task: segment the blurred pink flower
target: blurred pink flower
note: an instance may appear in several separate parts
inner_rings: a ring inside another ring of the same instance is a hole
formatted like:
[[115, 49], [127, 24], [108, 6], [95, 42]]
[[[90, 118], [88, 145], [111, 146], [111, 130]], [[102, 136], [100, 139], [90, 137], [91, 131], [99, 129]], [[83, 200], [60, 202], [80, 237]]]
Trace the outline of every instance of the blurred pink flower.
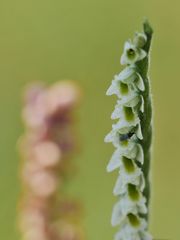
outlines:
[[[74, 135], [72, 126], [73, 122], [72, 113], [78, 103], [80, 93], [78, 88], [70, 82], [63, 81], [55, 84], [48, 88], [38, 84], [32, 86], [28, 88], [24, 97], [24, 103], [25, 103], [22, 114], [26, 130], [24, 136], [20, 138], [19, 144], [19, 148], [23, 158], [21, 174], [23, 189], [23, 199], [21, 203], [20, 214], [20, 229], [24, 240], [79, 240], [80, 238], [77, 234], [76, 227], [69, 223], [65, 223], [65, 221], [57, 221], [59, 208], [58, 199], [58, 190], [63, 181], [60, 169], [62, 169], [67, 159], [67, 153], [71, 153], [74, 148]], [[61, 232], [57, 230], [61, 228]], [[58, 222], [59, 225], [54, 224]], [[67, 226], [69, 227], [67, 231]]]

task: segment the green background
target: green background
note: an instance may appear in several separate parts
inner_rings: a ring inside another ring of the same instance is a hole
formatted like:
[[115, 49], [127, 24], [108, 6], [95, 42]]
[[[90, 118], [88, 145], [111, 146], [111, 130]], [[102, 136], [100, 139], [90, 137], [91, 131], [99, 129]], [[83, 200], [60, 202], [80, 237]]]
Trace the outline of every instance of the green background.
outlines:
[[113, 150], [111, 145], [104, 144], [103, 140], [104, 136], [110, 129], [111, 125], [110, 116], [116, 98], [105, 96], [105, 92], [114, 74], [119, 72], [122, 68], [118, 62], [121, 54], [124, 41], [133, 35], [135, 30], [140, 30], [143, 18], [147, 16], [155, 29], [150, 76], [152, 80], [153, 99], [155, 112], [154, 119], [155, 132], [154, 137], [154, 148], [152, 166], [152, 180], [153, 196], [152, 196], [150, 229], [156, 239], [167, 239], [178, 240], [180, 235], [179, 221], [180, 211], [180, 192], [179, 188], [180, 176], [180, 161], [179, 157], [180, 143], [180, 110], [179, 106], [180, 70], [179, 64], [180, 48], [180, 16], [179, 12], [180, 4], [179, 0], [140, 0], [136, 1], [130, 0], [75, 0], [14, 0], [0, 0], [0, 126], [0, 156], [1, 160], [0, 175], [0, 239], [7, 240], [12, 240], [20, 239], [15, 226], [16, 208], [20, 191], [20, 184], [18, 180], [19, 159], [16, 147], [16, 141], [23, 131], [20, 117], [22, 88], [27, 83], [33, 80], [42, 80], [46, 83], [51, 83], [64, 78], [73, 79], [83, 88], [84, 96], [81, 108], [78, 115], [80, 136], [82, 147], [82, 153], [76, 159], [79, 169], [79, 175], [74, 178], [74, 183], [68, 189], [83, 200], [86, 208], [86, 216], [84, 222], [87, 233], [87, 239], [97, 240], [102, 239], [108, 240], [113, 238], [115, 230], [109, 225], [112, 206], [116, 199], [112, 194], [112, 190], [117, 174], [106, 174], [105, 168]]

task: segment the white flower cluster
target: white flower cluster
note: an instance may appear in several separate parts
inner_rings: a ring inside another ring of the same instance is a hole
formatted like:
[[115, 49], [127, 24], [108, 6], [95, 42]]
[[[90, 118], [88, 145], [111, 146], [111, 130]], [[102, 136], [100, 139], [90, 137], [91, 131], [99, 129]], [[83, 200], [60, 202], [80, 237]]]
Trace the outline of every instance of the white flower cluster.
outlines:
[[144, 113], [144, 101], [142, 93], [145, 89], [144, 83], [142, 78], [138, 71], [136, 63], [146, 57], [147, 53], [142, 48], [146, 42], [146, 35], [142, 33], [137, 33], [133, 41], [134, 42], [129, 41], [125, 43], [124, 50], [121, 59], [121, 64], [126, 66], [124, 70], [118, 75], [116, 75], [106, 94], [111, 95], [115, 94], [118, 98], [117, 103], [111, 117], [113, 119], [118, 119], [117, 123], [112, 125], [112, 130], [105, 138], [105, 142], [111, 142], [116, 149], [107, 167], [107, 171], [110, 172], [118, 168], [119, 169], [119, 175], [113, 191], [114, 195], [119, 196], [119, 201], [114, 205], [111, 222], [113, 226], [120, 225], [120, 230], [115, 236], [115, 240], [150, 240], [152, 239], [151, 235], [147, 232], [147, 222], [142, 216], [147, 213], [146, 199], [143, 195], [143, 191], [145, 186], [145, 181], [141, 167], [143, 164], [144, 156], [142, 147], [140, 143], [143, 138], [141, 127], [141, 123], [139, 115]]

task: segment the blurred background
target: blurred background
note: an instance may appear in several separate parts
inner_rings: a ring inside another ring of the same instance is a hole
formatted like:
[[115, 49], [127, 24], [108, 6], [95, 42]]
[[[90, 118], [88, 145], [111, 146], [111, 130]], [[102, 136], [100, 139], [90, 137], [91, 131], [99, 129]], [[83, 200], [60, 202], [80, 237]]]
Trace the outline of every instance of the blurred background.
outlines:
[[150, 71], [155, 113], [154, 118], [155, 133], [154, 138], [154, 149], [152, 163], [152, 192], [150, 229], [156, 239], [167, 239], [178, 240], [180, 235], [179, 221], [180, 205], [180, 193], [178, 185], [180, 181], [180, 161], [179, 157], [180, 135], [180, 111], [178, 106], [180, 99], [180, 82], [179, 78], [180, 72], [179, 62], [180, 50], [179, 44], [180, 40], [180, 17], [179, 12], [180, 4], [178, 0], [167, 1], [161, 0], [141, 0], [137, 1], [125, 0], [90, 0], [54, 0], [50, 1], [36, 0], [27, 1], [21, 0], [1, 0], [0, 5], [0, 113], [1, 117], [0, 132], [0, 156], [1, 160], [0, 175], [0, 239], [11, 240], [20, 239], [16, 226], [16, 207], [20, 192], [20, 185], [18, 177], [19, 165], [19, 158], [16, 148], [16, 141], [23, 131], [20, 115], [21, 111], [21, 98], [23, 86], [33, 80], [41, 80], [49, 84], [61, 79], [73, 79], [82, 87], [84, 94], [81, 108], [77, 114], [79, 119], [78, 126], [82, 147], [82, 153], [73, 160], [78, 164], [79, 174], [74, 178], [74, 182], [69, 185], [68, 191], [84, 201], [86, 212], [86, 216], [84, 220], [88, 240], [113, 239], [114, 230], [110, 225], [111, 210], [116, 198], [112, 196], [112, 190], [117, 174], [107, 174], [105, 170], [108, 161], [113, 151], [113, 147], [103, 142], [104, 137], [111, 127], [110, 115], [115, 103], [115, 97], [105, 97], [105, 92], [111, 81], [112, 77], [122, 69], [119, 63], [119, 59], [122, 52], [124, 41], [133, 35], [134, 31], [141, 30], [143, 17], [148, 17], [154, 28], [155, 33], [154, 37], [151, 67]]

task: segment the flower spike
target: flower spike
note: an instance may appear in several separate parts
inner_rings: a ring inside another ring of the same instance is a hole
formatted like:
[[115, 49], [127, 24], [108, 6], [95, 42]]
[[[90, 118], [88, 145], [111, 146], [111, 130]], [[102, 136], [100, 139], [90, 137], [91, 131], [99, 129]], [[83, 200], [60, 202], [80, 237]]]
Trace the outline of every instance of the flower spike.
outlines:
[[114, 77], [111, 84], [106, 93], [108, 95], [116, 95], [118, 99], [114, 110], [111, 116], [111, 119], [118, 119], [116, 123], [112, 125], [112, 129], [109, 134], [105, 137], [105, 142], [110, 142], [114, 145], [115, 150], [107, 166], [107, 171], [111, 172], [119, 168], [119, 174], [113, 192], [113, 194], [119, 198], [113, 209], [111, 221], [112, 225], [115, 226], [120, 225], [120, 229], [115, 236], [115, 240], [152, 240], [152, 236], [148, 232], [148, 215], [149, 193], [149, 173], [150, 151], [152, 131], [151, 122], [152, 109], [151, 108], [151, 100], [148, 75], [149, 53], [152, 35], [152, 29], [147, 20], [144, 24], [144, 33], [136, 33], [133, 41], [127, 41], [124, 46], [124, 50], [120, 60], [121, 64], [126, 66], [123, 71]]

